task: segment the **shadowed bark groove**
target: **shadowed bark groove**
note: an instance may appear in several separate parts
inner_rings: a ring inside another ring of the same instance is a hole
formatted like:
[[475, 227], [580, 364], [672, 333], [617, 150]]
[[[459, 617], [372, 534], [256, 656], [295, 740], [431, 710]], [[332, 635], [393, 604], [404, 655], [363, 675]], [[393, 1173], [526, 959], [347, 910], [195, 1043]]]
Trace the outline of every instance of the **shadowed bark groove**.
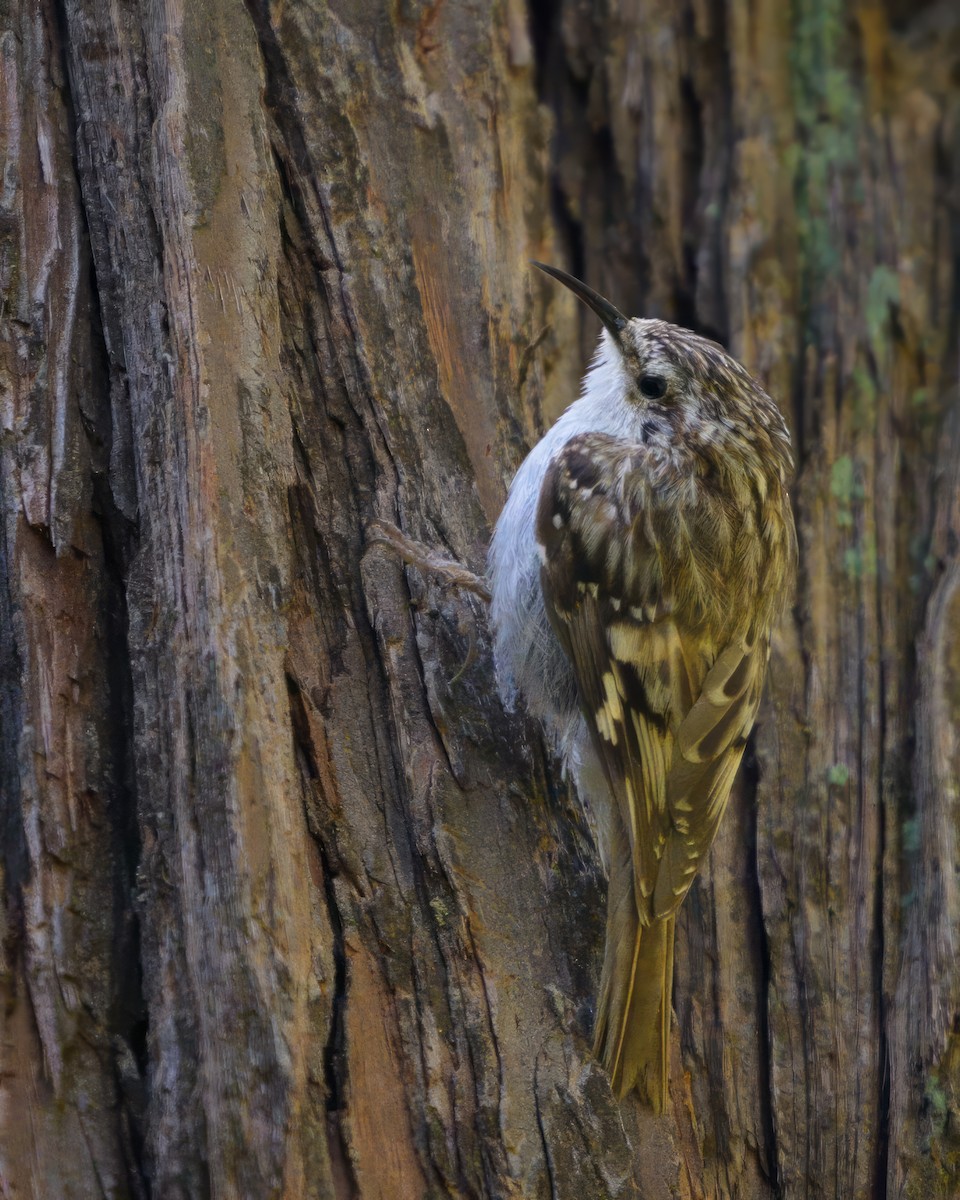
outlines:
[[[53, 1197], [632, 1198], [950, 1197], [960, 1192], [960, 890], [957, 879], [960, 778], [960, 402], [957, 391], [959, 19], [950, 3], [735, 0], [454, 4], [364, 1], [8, 2], [0, 26], [0, 291], [0, 826], [3, 830], [0, 1004], [0, 1191]], [[725, 341], [785, 407], [799, 455], [795, 500], [802, 555], [795, 606], [780, 629], [753, 751], [716, 844], [678, 922], [670, 1112], [662, 1121], [613, 1095], [590, 1050], [606, 887], [586, 822], [539, 730], [497, 699], [483, 599], [397, 557], [375, 534], [378, 520], [477, 573], [509, 480], [529, 444], [573, 397], [597, 331], [566, 295], [529, 271], [531, 257], [569, 267], [627, 311], [677, 320]]]

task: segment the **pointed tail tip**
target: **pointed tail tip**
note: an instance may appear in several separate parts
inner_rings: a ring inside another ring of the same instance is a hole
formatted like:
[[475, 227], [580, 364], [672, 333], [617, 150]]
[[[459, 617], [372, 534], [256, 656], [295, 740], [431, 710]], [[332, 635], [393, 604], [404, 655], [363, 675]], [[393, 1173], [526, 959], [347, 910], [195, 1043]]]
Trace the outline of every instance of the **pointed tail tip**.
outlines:
[[641, 1072], [634, 1073], [632, 1078], [628, 1078], [621, 1070], [611, 1076], [611, 1087], [619, 1103], [623, 1102], [632, 1092], [636, 1093], [642, 1104], [650, 1109], [657, 1116], [663, 1115], [667, 1109], [668, 1093], [668, 1081], [664, 1071]]
[[609, 954], [600, 991], [594, 1051], [609, 1074], [612, 1090], [620, 1101], [634, 1090], [642, 1103], [659, 1116], [666, 1112], [668, 1101], [668, 1072], [672, 1010], [670, 1000], [672, 988], [674, 920], [672, 916], [644, 928], [637, 925], [626, 945], [616, 938], [608, 946]]

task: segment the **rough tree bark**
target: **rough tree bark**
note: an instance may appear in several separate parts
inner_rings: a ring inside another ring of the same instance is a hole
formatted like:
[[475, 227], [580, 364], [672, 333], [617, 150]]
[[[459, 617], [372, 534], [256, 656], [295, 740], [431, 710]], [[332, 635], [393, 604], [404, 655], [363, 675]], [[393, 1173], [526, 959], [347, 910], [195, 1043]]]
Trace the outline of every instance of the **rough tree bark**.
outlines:
[[[960, 542], [960, 408], [957, 393], [959, 15], [952, 3], [737, 0], [498, 0], [494, 3], [4, 0], [0, 25], [0, 337], [0, 775], [4, 889], [0, 1023], [0, 1194], [117, 1197], [949, 1197], [960, 1194]], [[795, 608], [781, 629], [754, 751], [707, 869], [685, 905], [678, 938], [671, 1113], [660, 1121], [614, 1098], [588, 1050], [605, 890], [590, 835], [539, 731], [496, 699], [483, 601], [401, 562], [367, 535], [378, 518], [480, 570], [490, 528], [524, 448], [573, 396], [595, 328], [525, 264], [530, 256], [566, 264], [631, 312], [670, 317], [722, 338], [778, 396], [796, 433], [802, 566]]]

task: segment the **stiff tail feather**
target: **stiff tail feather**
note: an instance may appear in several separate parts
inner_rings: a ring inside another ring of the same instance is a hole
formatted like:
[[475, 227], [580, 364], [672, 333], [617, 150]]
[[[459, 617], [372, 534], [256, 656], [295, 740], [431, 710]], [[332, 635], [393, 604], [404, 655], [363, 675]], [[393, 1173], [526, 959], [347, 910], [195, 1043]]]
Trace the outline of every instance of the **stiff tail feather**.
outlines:
[[625, 857], [622, 852], [611, 855], [605, 952], [598, 1003], [594, 1051], [610, 1075], [612, 1088], [620, 1099], [634, 1087], [657, 1114], [664, 1111], [667, 1093], [675, 916], [658, 919], [645, 927], [640, 925], [634, 892], [632, 865], [627, 847]]

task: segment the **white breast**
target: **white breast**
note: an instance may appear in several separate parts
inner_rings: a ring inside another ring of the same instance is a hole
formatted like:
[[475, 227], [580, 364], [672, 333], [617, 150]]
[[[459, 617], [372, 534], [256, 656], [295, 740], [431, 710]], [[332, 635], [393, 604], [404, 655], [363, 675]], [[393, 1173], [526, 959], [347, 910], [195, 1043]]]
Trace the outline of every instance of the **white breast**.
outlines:
[[621, 357], [604, 332], [596, 356], [584, 380], [582, 395], [560, 418], [528, 455], [515, 477], [493, 535], [488, 558], [488, 573], [492, 595], [491, 613], [495, 634], [494, 652], [499, 686], [505, 702], [512, 707], [521, 692], [530, 711], [551, 725], [563, 745], [569, 748], [579, 717], [574, 676], [546, 615], [540, 581], [540, 557], [535, 535], [535, 519], [543, 478], [553, 457], [570, 438], [584, 432], [601, 432], [633, 440], [639, 438], [639, 413], [623, 399], [626, 390]]

